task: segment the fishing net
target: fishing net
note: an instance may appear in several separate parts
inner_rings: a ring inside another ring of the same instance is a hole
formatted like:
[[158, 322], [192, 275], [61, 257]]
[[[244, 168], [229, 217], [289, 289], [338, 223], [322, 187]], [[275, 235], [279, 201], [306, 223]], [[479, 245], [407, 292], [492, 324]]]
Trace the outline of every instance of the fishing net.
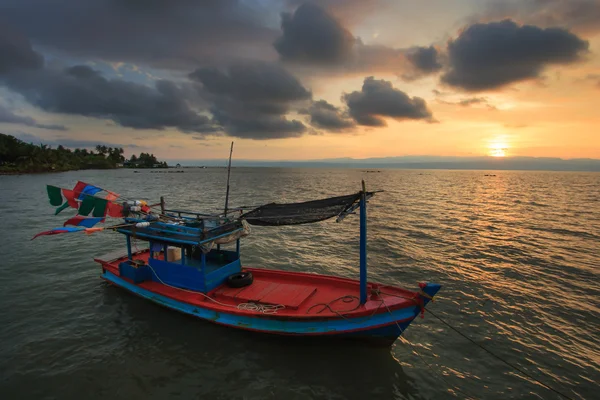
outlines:
[[322, 221], [338, 215], [350, 208], [355, 202], [359, 200], [361, 193], [359, 192], [354, 194], [311, 201], [296, 203], [279, 204], [275, 203], [266, 204], [244, 214], [239, 218], [246, 220], [250, 225], [267, 226], [295, 225]]

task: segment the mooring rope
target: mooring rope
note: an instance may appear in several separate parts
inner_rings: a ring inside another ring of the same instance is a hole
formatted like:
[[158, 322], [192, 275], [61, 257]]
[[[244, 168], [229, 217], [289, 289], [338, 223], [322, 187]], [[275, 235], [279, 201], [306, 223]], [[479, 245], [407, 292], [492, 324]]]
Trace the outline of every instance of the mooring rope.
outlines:
[[520, 373], [536, 382], [547, 389], [569, 400], [574, 400], [573, 398], [548, 385], [537, 379], [517, 366], [509, 362], [493, 352], [484, 346], [476, 342], [465, 334], [463, 333], [430, 310], [428, 308], [429, 313], [449, 328], [458, 334], [486, 352], [492, 356]]
[[[400, 339], [404, 342], [410, 345], [412, 350], [427, 367], [433, 372], [436, 377], [442, 381], [445, 385], [459, 393], [465, 396], [466, 399], [473, 400], [477, 399], [469, 395], [463, 391], [452, 385], [438, 372], [424, 359], [412, 343], [407, 339], [402, 336], [404, 331], [396, 320], [393, 320], [400, 331]], [[383, 299], [382, 302], [385, 306], [391, 316], [392, 314], [390, 309]], [[402, 297], [401, 295], [397, 297]]]

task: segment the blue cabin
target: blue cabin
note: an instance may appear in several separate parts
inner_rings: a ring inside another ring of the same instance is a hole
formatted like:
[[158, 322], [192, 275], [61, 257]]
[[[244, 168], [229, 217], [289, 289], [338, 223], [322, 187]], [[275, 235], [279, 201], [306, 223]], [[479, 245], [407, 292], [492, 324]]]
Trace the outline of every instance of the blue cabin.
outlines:
[[[125, 222], [132, 225], [120, 227], [116, 230], [126, 236], [128, 260], [119, 264], [119, 273], [137, 284], [146, 281], [156, 281], [173, 287], [206, 293], [223, 284], [229, 276], [241, 272], [240, 251], [240, 238], [248, 234], [241, 221], [227, 222], [222, 225], [209, 225], [210, 221], [200, 218], [206, 215], [182, 211], [172, 211], [176, 213], [169, 216], [179, 218], [180, 223], [166, 223], [154, 221], [150, 224], [147, 219], [125, 218]], [[132, 259], [132, 238], [148, 242], [150, 251], [147, 263]], [[221, 249], [221, 244], [235, 242], [236, 246], [234, 251]], [[195, 215], [196, 217], [186, 216], [182, 214]]]

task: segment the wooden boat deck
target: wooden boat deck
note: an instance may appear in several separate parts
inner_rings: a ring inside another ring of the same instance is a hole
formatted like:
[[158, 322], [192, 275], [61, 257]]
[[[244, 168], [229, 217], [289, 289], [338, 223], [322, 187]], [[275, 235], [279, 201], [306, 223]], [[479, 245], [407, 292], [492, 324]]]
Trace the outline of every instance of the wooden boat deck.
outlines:
[[[259, 268], [243, 268], [253, 274], [254, 280], [251, 285], [241, 288], [232, 288], [224, 284], [205, 294], [166, 285], [159, 282], [149, 281], [138, 283], [139, 287], [176, 300], [201, 307], [231, 313], [245, 315], [259, 315], [264, 317], [294, 319], [319, 318], [317, 319], [340, 318], [340, 313], [349, 318], [376, 314], [402, 308], [419, 305], [414, 299], [417, 293], [396, 287], [377, 285], [382, 294], [370, 297], [364, 305], [359, 305], [359, 281], [331, 276], [263, 269]], [[256, 303], [273, 306], [280, 305], [286, 307], [278, 310], [276, 314], [264, 314], [258, 311], [237, 308], [241, 303]], [[125, 261], [126, 257], [111, 259], [95, 258], [108, 271], [119, 276], [119, 263]], [[148, 261], [149, 251], [142, 251], [133, 255], [134, 260]], [[371, 289], [374, 284], [368, 284]]]

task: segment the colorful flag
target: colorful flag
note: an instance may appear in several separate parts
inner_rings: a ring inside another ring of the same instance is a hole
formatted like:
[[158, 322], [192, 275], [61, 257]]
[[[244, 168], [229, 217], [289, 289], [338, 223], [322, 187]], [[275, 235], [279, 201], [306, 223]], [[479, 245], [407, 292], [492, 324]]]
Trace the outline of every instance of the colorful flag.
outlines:
[[106, 216], [108, 201], [104, 199], [92, 196], [85, 196], [80, 205], [79, 208], [78, 214], [88, 216], [91, 212], [93, 217], [104, 217]]
[[105, 217], [107, 212], [107, 208], [108, 202], [106, 199], [94, 198], [95, 202], [94, 209], [92, 213], [93, 217]]
[[47, 185], [47, 191], [50, 203], [53, 206], [61, 206], [63, 203], [63, 201], [61, 193], [61, 189], [57, 187], [49, 185]]
[[77, 198], [77, 199], [82, 200], [86, 197], [92, 196], [97, 193], [103, 190], [103, 189], [86, 183], [84, 182], [78, 181], [73, 190]]
[[95, 197], [91, 196], [85, 196], [81, 202], [79, 206], [78, 214], [81, 215], [88, 215], [93, 211], [95, 204]]
[[52, 235], [60, 234], [64, 233], [77, 232], [84, 230], [84, 228], [76, 228], [65, 227], [61, 228], [57, 228], [47, 231], [36, 234], [31, 240], [35, 239], [39, 236]]
[[70, 225], [75, 226], [82, 226], [87, 228], [91, 228], [98, 223], [103, 222], [104, 222], [104, 218], [100, 218], [90, 217], [88, 218], [80, 216], [76, 216], [72, 218], [71, 218], [64, 223], [64, 226]]
[[58, 215], [60, 212], [69, 207], [69, 205], [68, 201], [64, 201], [66, 202], [63, 204], [55, 210], [55, 215]]
[[108, 215], [111, 217], [119, 218], [124, 216], [123, 213], [123, 206], [120, 204], [112, 202], [108, 202]]
[[65, 198], [70, 206], [73, 208], [77, 209], [79, 205], [75, 199], [75, 192], [72, 190], [66, 189], [62, 189], [62, 193]]
[[105, 199], [109, 201], [113, 201], [119, 198], [121, 196], [113, 192], [107, 191], [108, 193]]

